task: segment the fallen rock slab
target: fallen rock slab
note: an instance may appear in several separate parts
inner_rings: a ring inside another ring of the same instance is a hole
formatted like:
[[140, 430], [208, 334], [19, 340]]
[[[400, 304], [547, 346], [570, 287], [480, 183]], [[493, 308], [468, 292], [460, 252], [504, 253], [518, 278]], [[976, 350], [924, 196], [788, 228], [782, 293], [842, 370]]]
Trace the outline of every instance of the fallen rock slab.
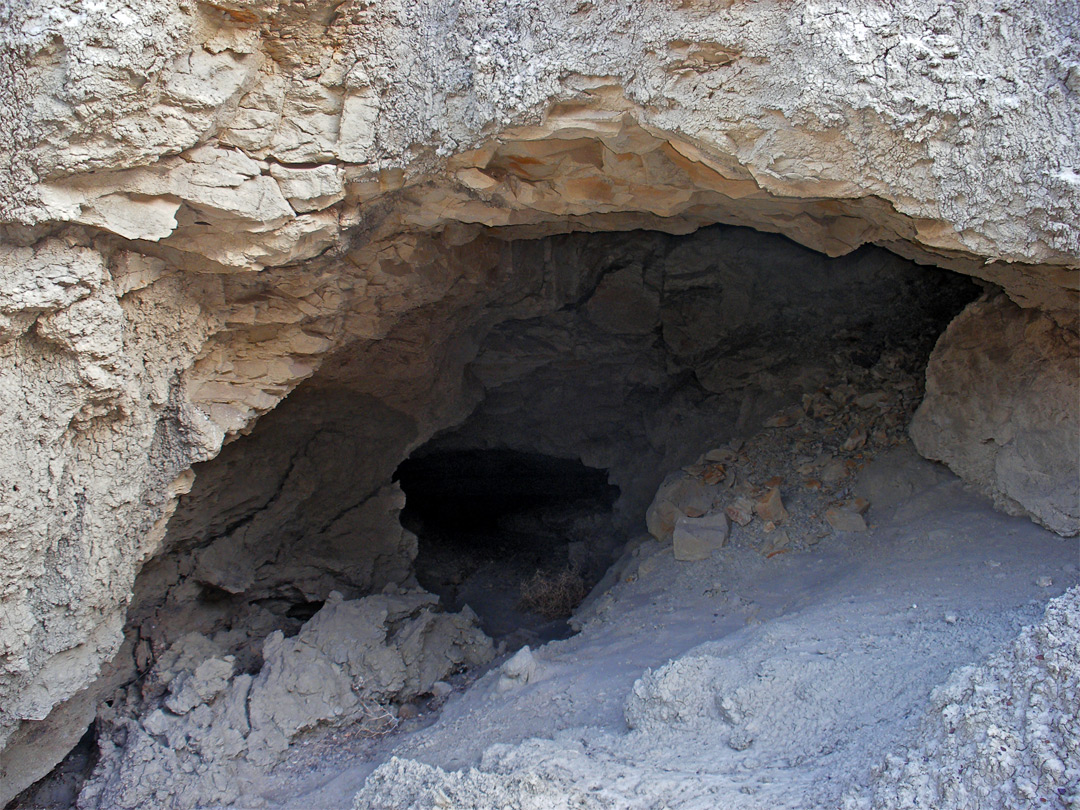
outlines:
[[710, 558], [713, 552], [725, 544], [729, 535], [729, 524], [726, 516], [722, 511], [699, 518], [682, 517], [676, 523], [673, 533], [674, 559], [681, 561], [698, 561]]
[[824, 518], [834, 530], [844, 532], [863, 532], [867, 530], [867, 525], [862, 515], [855, 511], [843, 508], [831, 507], [825, 513]]
[[660, 486], [646, 514], [647, 529], [654, 537], [662, 542], [670, 541], [677, 521], [682, 517], [699, 517], [708, 513], [719, 491], [715, 485], [709, 485], [700, 479], [682, 472], [678, 472], [668, 476]]

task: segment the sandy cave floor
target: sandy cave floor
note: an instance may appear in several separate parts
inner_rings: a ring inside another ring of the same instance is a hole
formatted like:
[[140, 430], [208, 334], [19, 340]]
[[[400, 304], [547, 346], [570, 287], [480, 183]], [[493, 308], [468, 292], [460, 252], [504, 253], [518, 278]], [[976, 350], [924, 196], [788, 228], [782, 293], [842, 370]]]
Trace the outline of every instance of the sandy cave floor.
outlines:
[[[593, 798], [580, 806], [652, 808], [760, 808], [837, 806], [845, 793], [856, 798], [886, 754], [907, 739], [925, 712], [930, 692], [958, 667], [979, 662], [1041, 616], [1047, 601], [1080, 581], [1078, 543], [1046, 532], [1025, 519], [1004, 516], [954, 477], [902, 447], [872, 462], [886, 478], [903, 478], [912, 490], [892, 506], [871, 508], [867, 533], [835, 533], [806, 549], [765, 558], [751, 533], [735, 527], [730, 543], [706, 562], [676, 562], [669, 546], [645, 538], [626, 554], [575, 616], [581, 633], [535, 650], [535, 671], [527, 683], [499, 689], [501, 658], [485, 675], [460, 677], [453, 695], [437, 710], [422, 704], [420, 715], [378, 741], [344, 728], [313, 735], [297, 744], [286, 762], [250, 790], [246, 806], [287, 810], [348, 808], [376, 767], [389, 761], [358, 800], [358, 807], [494, 807], [523, 793], [520, 785], [505, 792], [506, 773], [525, 772], [564, 786], [558, 796], [580, 791]], [[450, 771], [473, 767], [502, 777], [451, 793], [416, 782], [409, 759]], [[536, 804], [514, 802], [506, 806], [550, 807], [539, 790]], [[1038, 807], [1065, 806], [1056, 794]], [[657, 676], [635, 681], [675, 660]]]

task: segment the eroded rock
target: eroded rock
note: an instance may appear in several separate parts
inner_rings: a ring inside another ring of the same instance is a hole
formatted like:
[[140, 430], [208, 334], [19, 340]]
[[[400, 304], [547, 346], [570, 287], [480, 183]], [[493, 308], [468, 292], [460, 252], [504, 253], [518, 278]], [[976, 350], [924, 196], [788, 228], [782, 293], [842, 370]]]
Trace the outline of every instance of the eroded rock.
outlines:
[[971, 305], [951, 324], [934, 349], [927, 371], [927, 394], [911, 425], [911, 435], [921, 455], [945, 462], [953, 471], [992, 497], [998, 506], [1013, 514], [1026, 514], [1049, 529], [1070, 537], [1080, 532], [1080, 348], [1075, 323], [1068, 329], [1036, 310], [1024, 310], [1001, 294], [989, 295]]
[[826, 521], [834, 530], [842, 532], [863, 532], [867, 530], [867, 525], [862, 515], [853, 509], [840, 507], [833, 507], [826, 510], [824, 516]]
[[673, 533], [673, 546], [675, 559], [682, 561], [695, 561], [708, 559], [714, 550], [721, 548], [727, 540], [729, 531], [728, 520], [724, 512], [716, 512], [699, 518], [681, 517], [676, 521]]
[[703, 480], [679, 471], [670, 475], [664, 480], [646, 514], [646, 522], [651, 534], [659, 540], [663, 541], [670, 540], [680, 518], [699, 518], [707, 514], [712, 508], [719, 491], [716, 487], [705, 484]]
[[[584, 230], [655, 228], [681, 233], [719, 221], [776, 231], [835, 257], [869, 242], [1000, 283], [1015, 300], [1065, 323], [1076, 311], [1076, 138], [1047, 139], [1073, 122], [1076, 67], [1056, 44], [1071, 41], [1070, 18], [1045, 0], [1004, 9], [978, 0], [951, 6], [917, 0], [884, 9], [842, 2], [764, 14], [738, 3], [702, 17], [694, 4], [618, 9], [550, 3], [523, 18], [516, 4], [480, 4], [466, 13], [423, 2], [417, 14], [359, 3], [146, 3], [110, 0], [86, 8], [31, 1], [4, 15], [0, 156], [0, 208], [5, 270], [0, 299], [3, 440], [0, 564], [0, 743], [82, 689], [118, 650], [122, 617], [137, 572], [159, 549], [176, 497], [191, 485], [189, 467], [216, 454], [334, 356], [338, 372], [430, 434], [465, 417], [477, 393], [454, 380], [489, 321], [475, 314], [495, 298], [532, 315], [534, 297], [570, 304], [590, 291], [581, 280], [514, 277], [494, 240]], [[727, 392], [782, 373], [766, 348], [731, 359], [716, 348], [754, 337], [750, 305], [761, 300], [738, 261], [720, 261], [712, 270], [726, 291], [709, 290], [697, 268], [659, 288], [629, 265], [607, 275], [585, 313], [598, 331], [644, 342], [659, 325], [667, 348], [708, 392]], [[353, 530], [372, 537], [392, 518], [394, 494], [387, 491], [322, 534], [323, 549], [341, 549]], [[202, 553], [200, 576], [230, 593], [262, 585], [225, 543]], [[398, 579], [408, 539], [386, 536], [388, 580]], [[1003, 478], [1015, 482], [1043, 462], [1041, 452], [1029, 451]], [[303, 572], [305, 594], [325, 595], [324, 563]], [[372, 555], [359, 553], [350, 581], [373, 583]], [[1002, 495], [1007, 503], [1037, 500], [1035, 479]], [[784, 282], [801, 268], [778, 249], [771, 264]], [[854, 312], [868, 298], [853, 289], [843, 308]], [[635, 472], [637, 494], [655, 489], [655, 481]], [[854, 256], [872, 276], [883, 263]]]
[[[472, 613], [446, 614], [435, 611], [436, 598], [422, 592], [372, 596], [348, 602], [334, 592], [323, 607], [292, 639], [273, 632], [263, 644], [261, 669], [255, 674], [235, 674], [233, 657], [199, 659], [216, 645], [197, 634], [186, 636], [161, 659], [144, 688], [142, 701], [130, 694], [126, 705], [118, 703], [102, 715], [101, 760], [80, 796], [79, 808], [137, 808], [151, 805], [177, 809], [235, 800], [242, 795], [243, 779], [257, 768], [268, 769], [279, 761], [291, 741], [304, 731], [320, 726], [360, 723], [374, 734], [386, 730], [393, 717], [387, 707], [391, 701], [402, 702], [432, 691], [442, 678], [463, 668], [484, 663], [494, 655], [491, 641], [477, 627]], [[152, 696], [163, 687], [169, 694], [160, 702]]]

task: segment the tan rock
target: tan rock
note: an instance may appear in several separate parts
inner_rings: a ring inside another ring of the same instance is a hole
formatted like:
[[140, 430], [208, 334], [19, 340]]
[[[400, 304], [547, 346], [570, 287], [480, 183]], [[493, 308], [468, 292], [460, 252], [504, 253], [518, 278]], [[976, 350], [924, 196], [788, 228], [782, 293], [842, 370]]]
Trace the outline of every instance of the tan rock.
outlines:
[[860, 428], [852, 431], [843, 444], [842, 449], [849, 452], [862, 448], [866, 444], [867, 438], [866, 430]]
[[768, 492], [754, 503], [754, 511], [763, 521], [770, 521], [775, 524], [782, 522], [787, 519], [788, 513], [783, 504], [779, 487], [773, 485]]
[[783, 530], [777, 530], [771, 534], [768, 541], [761, 550], [766, 557], [770, 558], [781, 552], [789, 550], [791, 546], [791, 539], [787, 532]]
[[876, 391], [856, 397], [854, 401], [856, 406], [862, 409], [869, 409], [888, 400], [888, 395], [882, 391]]
[[797, 407], [793, 407], [782, 410], [771, 417], [765, 420], [764, 427], [769, 428], [779, 428], [788, 427], [796, 423], [802, 414], [801, 408]]
[[708, 513], [712, 507], [717, 490], [708, 486], [699, 478], [681, 472], [670, 476], [662, 483], [646, 514], [646, 523], [649, 531], [657, 540], [666, 541], [671, 539], [676, 523], [682, 517], [700, 517]]
[[720, 548], [727, 542], [729, 531], [728, 519], [723, 512], [715, 512], [699, 518], [682, 517], [676, 522], [673, 533], [674, 556], [677, 561], [696, 561], [708, 559], [716, 549]]
[[867, 530], [867, 525], [863, 517], [857, 512], [844, 508], [832, 507], [825, 511], [824, 517], [829, 524], [834, 530], [844, 532], [863, 532]]
[[705, 455], [704, 459], [709, 462], [725, 464], [729, 464], [737, 460], [737, 453], [732, 449], [728, 447], [721, 447], [708, 451]]
[[820, 478], [823, 483], [830, 485], [835, 485], [850, 473], [844, 462], [838, 459], [832, 459], [825, 464], [820, 473]]
[[719, 483], [726, 480], [728, 476], [724, 466], [719, 464], [711, 464], [703, 469], [701, 475], [705, 483], [710, 485]]
[[911, 422], [910, 433], [918, 451], [927, 458], [945, 462], [953, 471], [994, 499], [998, 507], [1014, 514], [1024, 514], [1066, 537], [1080, 533], [1080, 374], [1076, 371], [1080, 347], [1076, 329], [1061, 328], [1052, 318], [1033, 309], [1022, 309], [1003, 295], [989, 295], [969, 305], [940, 338], [927, 367], [926, 396]]
[[741, 526], [747, 525], [752, 521], [754, 512], [753, 504], [747, 497], [738, 497], [730, 504], [725, 509], [725, 513], [729, 519]]

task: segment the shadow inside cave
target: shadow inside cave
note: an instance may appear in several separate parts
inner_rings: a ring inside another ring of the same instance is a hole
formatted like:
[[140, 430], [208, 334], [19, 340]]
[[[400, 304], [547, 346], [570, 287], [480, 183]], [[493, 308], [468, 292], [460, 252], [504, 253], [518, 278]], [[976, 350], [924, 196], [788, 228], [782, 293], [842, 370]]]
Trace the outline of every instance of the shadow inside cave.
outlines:
[[507, 449], [419, 451], [401, 464], [395, 476], [407, 497], [401, 523], [418, 536], [417, 579], [424, 588], [439, 595], [444, 608], [455, 612], [466, 605], [476, 612], [485, 632], [511, 649], [569, 636], [571, 631], [566, 620], [610, 564], [612, 552], [622, 544], [611, 515], [620, 488], [608, 483], [608, 473], [575, 460]]

